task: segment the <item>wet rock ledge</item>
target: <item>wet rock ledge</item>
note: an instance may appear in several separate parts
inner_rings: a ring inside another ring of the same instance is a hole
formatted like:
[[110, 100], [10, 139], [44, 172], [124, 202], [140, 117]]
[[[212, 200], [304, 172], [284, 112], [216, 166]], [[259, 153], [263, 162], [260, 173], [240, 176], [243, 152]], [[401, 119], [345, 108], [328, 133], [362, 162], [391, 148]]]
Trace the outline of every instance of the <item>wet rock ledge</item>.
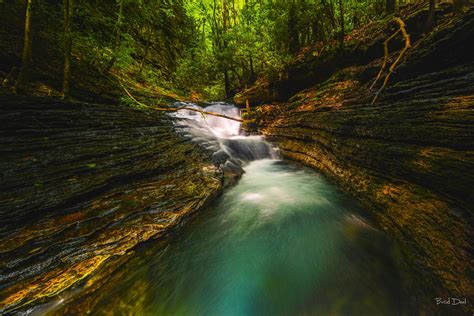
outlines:
[[199, 209], [219, 193], [222, 186], [222, 172], [210, 161], [210, 153], [186, 140], [173, 131], [173, 125], [168, 117], [156, 112], [149, 112], [118, 106], [64, 102], [32, 97], [0, 96], [0, 150], [1, 154], [0, 215], [0, 314], [14, 313], [49, 300], [69, 288], [79, 286], [84, 289], [98, 287], [132, 253], [137, 244], [159, 236], [172, 227], [178, 225], [183, 218]]
[[439, 26], [435, 32], [416, 41], [403, 64], [397, 70], [375, 104], [371, 104], [376, 90], [368, 90], [381, 64], [381, 59], [376, 59], [367, 65], [354, 65], [336, 72], [331, 78], [297, 94], [289, 102], [264, 106], [263, 132], [278, 144], [284, 157], [298, 161], [320, 170], [336, 182], [344, 190], [357, 198], [373, 215], [375, 219], [401, 246], [413, 276], [411, 288], [418, 287], [420, 308], [430, 315], [442, 313], [433, 300], [437, 297], [467, 298], [468, 305], [448, 306], [444, 313], [455, 314], [463, 309], [467, 315], [474, 307], [474, 249], [473, 245], [474, 165], [474, 54], [466, 52], [466, 46], [474, 43], [474, 9], [463, 17]]

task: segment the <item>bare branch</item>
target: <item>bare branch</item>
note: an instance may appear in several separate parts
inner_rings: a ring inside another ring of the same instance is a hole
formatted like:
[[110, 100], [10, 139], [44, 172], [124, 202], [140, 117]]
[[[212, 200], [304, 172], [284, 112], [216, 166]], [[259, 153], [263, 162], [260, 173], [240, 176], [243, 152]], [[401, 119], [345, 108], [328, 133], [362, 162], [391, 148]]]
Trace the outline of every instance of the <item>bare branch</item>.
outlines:
[[141, 102], [136, 99], [122, 83], [120, 80], [118, 81], [128, 96], [136, 103], [142, 107], [153, 110], [160, 111], [176, 112], [180, 110], [187, 110], [197, 112], [205, 115], [209, 115], [223, 118], [240, 122], [243, 122], [244, 120], [237, 118], [225, 115], [218, 113], [201, 110], [196, 108], [188, 107], [174, 107], [176, 108], [168, 107], [164, 108], [160, 107], [150, 106]]
[[377, 91], [371, 104], [372, 106], [377, 99], [379, 95], [386, 86], [390, 77], [393, 72], [395, 68], [401, 60], [406, 51], [411, 47], [410, 39], [409, 35], [406, 30], [406, 26], [403, 20], [397, 17], [391, 20], [399, 24], [399, 29], [386, 40], [384, 42], [384, 59], [380, 70], [375, 80], [369, 89], [372, 89], [376, 83], [380, 78], [386, 66], [388, 58], [388, 42], [401, 32], [403, 37], [405, 41], [405, 46], [401, 51], [397, 58], [392, 65], [391, 65], [383, 83], [379, 90]]

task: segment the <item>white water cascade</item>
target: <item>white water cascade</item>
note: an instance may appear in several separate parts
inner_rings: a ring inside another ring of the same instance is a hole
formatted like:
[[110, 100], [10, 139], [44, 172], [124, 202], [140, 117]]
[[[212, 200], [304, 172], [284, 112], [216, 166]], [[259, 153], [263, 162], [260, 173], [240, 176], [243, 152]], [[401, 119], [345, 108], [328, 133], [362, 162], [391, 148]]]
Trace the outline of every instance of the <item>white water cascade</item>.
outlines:
[[[175, 124], [193, 141], [203, 146], [207, 149], [213, 152], [212, 159], [215, 164], [220, 165], [230, 169], [241, 168], [251, 161], [268, 158], [273, 159], [277, 158], [277, 151], [261, 136], [246, 136], [241, 134], [241, 123], [237, 121], [210, 115], [202, 115], [201, 113], [189, 110], [181, 110], [172, 115], [178, 119]], [[174, 105], [179, 106], [191, 107], [210, 112], [222, 114], [231, 117], [240, 118], [239, 109], [230, 104], [220, 102], [211, 104], [204, 108], [192, 103], [187, 103], [179, 102]]]

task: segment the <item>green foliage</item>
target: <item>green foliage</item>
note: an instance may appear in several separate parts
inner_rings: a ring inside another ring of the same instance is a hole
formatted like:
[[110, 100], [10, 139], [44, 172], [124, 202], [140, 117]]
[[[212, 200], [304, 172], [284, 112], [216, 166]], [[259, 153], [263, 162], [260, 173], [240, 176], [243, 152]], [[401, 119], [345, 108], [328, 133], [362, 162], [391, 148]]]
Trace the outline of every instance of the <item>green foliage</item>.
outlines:
[[[185, 52], [179, 60], [173, 79], [182, 89], [199, 89], [204, 96], [222, 96], [224, 92], [224, 73], [228, 74], [234, 91], [250, 86], [259, 77], [277, 78], [284, 72], [288, 64], [302, 48], [319, 42], [330, 46], [340, 38], [340, 32], [344, 29], [345, 34], [379, 16], [383, 10], [384, 0], [342, 0], [342, 18], [338, 0], [189, 0], [184, 2], [187, 14], [193, 22], [194, 41], [190, 42]], [[223, 89], [220, 93], [216, 89]]]
[[[206, 99], [222, 99], [250, 86], [260, 77], [272, 79], [284, 76], [288, 65], [305, 47], [316, 46], [336, 50], [342, 29], [347, 35], [354, 29], [382, 15], [385, 0], [158, 0], [154, 1], [140, 0], [106, 0], [98, 1], [76, 0], [73, 18], [73, 55], [77, 61], [94, 67], [107, 76], [111, 74], [137, 84], [140, 88], [173, 87], [180, 92], [197, 94]], [[37, 18], [47, 25], [56, 25], [55, 35], [61, 39], [62, 27], [61, 2], [45, 2], [37, 2], [36, 12]], [[58, 51], [61, 51], [61, 41], [57, 40]], [[44, 32], [51, 35], [51, 28]]]
[[134, 41], [133, 37], [129, 34], [123, 34], [121, 38], [121, 42], [116, 52], [116, 66], [121, 69], [125, 69], [134, 63], [134, 59], [133, 57], [135, 53]]
[[222, 100], [226, 98], [225, 93], [223, 81], [219, 81], [212, 84], [213, 85], [204, 86], [202, 93], [205, 100]]
[[[86, 0], [78, 0], [75, 5], [73, 25], [73, 53], [81, 62], [94, 66], [106, 75], [112, 73], [134, 79], [148, 86], [161, 86], [169, 84], [175, 73], [178, 66], [177, 62], [187, 53], [187, 49], [193, 46], [194, 20], [188, 15], [182, 0], [171, 1], [167, 0], [155, 1], [133, 0], [108, 0], [91, 2]], [[57, 18], [61, 18], [60, 7], [46, 4], [40, 4], [42, 11], [56, 12]]]

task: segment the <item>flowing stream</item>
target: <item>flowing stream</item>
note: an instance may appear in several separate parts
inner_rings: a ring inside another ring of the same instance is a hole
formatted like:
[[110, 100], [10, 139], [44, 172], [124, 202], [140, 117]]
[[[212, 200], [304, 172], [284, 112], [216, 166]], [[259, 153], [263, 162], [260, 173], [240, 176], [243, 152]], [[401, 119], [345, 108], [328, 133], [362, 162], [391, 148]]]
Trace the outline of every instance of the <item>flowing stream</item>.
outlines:
[[[396, 315], [407, 313], [406, 297], [397, 249], [384, 234], [374, 227], [354, 201], [347, 197], [318, 173], [297, 165], [280, 160], [277, 151], [260, 136], [240, 136], [240, 123], [216, 117], [201, 117], [198, 112], [177, 113], [179, 127], [186, 135], [214, 152], [213, 158], [222, 166], [241, 168], [245, 171], [237, 184], [226, 190], [220, 198], [181, 228], [177, 233], [166, 237], [157, 244], [145, 246], [123, 269], [122, 277], [110, 293], [102, 293], [94, 315], [113, 311], [118, 314], [151, 315]], [[215, 104], [207, 109], [233, 116], [238, 116], [237, 108], [224, 104]]]

